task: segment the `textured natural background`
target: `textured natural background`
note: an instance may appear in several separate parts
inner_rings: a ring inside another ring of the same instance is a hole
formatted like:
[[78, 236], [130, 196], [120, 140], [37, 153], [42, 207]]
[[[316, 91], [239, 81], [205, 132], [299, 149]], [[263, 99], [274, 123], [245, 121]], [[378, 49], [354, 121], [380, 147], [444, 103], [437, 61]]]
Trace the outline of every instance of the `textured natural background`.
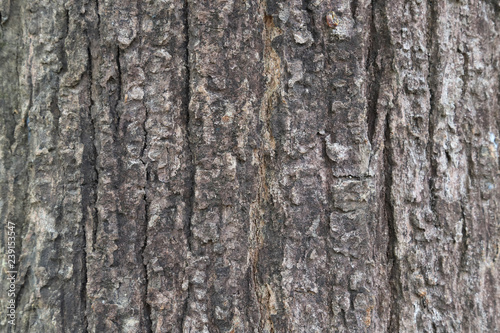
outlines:
[[[499, 175], [500, 113], [500, 3], [496, 0], [204, 0], [0, 0], [0, 213], [1, 220], [0, 332], [212, 332], [500, 332], [500, 179]], [[7, 221], [16, 223], [18, 266], [16, 326], [7, 325]], [[341, 22], [335, 30], [327, 26], [325, 16], [333, 9]]]

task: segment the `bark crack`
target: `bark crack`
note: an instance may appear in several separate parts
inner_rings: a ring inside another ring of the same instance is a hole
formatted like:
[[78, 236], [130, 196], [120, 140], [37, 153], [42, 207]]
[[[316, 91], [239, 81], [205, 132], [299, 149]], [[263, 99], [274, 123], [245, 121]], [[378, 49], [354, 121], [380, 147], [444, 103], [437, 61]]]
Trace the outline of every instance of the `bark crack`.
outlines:
[[[144, 141], [140, 156], [141, 156], [141, 161], [145, 167], [145, 180], [144, 197], [143, 197], [145, 208], [145, 212], [143, 232], [144, 241], [140, 251], [143, 265], [145, 282], [144, 291], [144, 298], [143, 300], [145, 313], [146, 327], [147, 332], [152, 332], [153, 326], [151, 315], [151, 306], [148, 300], [149, 279], [147, 258], [145, 257], [145, 253], [148, 242], [148, 228], [150, 216], [150, 202], [148, 199], [148, 186], [151, 179], [150, 172], [144, 156], [147, 148], [149, 135], [148, 130], [149, 111], [146, 103], [144, 103], [144, 108], [145, 112], [143, 125], [144, 137]], [[138, 1], [137, 7], [139, 12], [142, 12], [142, 1]]]
[[356, 15], [358, 7], [358, 0], [351, 0], [350, 5], [350, 7], [352, 18], [355, 22], [356, 20]]
[[[62, 66], [62, 68], [60, 74], [66, 73], [68, 69], [67, 60], [67, 56], [65, 47], [65, 43], [67, 39], [69, 34], [70, 18], [70, 14], [69, 10], [65, 10], [64, 13], [64, 21], [63, 32], [62, 36], [60, 40], [61, 48], [60, 58]], [[58, 86], [56, 91], [59, 91], [59, 83], [58, 81]]]
[[[148, 238], [147, 229], [148, 231], [149, 212], [149, 208], [150, 204], [147, 198], [147, 190], [145, 187], [144, 192], [143, 200], [145, 205], [144, 228], [143, 226], [144, 237], [144, 241], [140, 250], [140, 254], [142, 261], [144, 271], [145, 287], [144, 298], [143, 300], [145, 312], [146, 328], [147, 332], [152, 332], [151, 306], [148, 301], [148, 291], [149, 281], [147, 265], [147, 261], [145, 257], [145, 250], [147, 246]], [[150, 179], [150, 174], [146, 165], [146, 187], [149, 183]], [[146, 136], [147, 138], [147, 131]]]
[[94, 208], [94, 215], [92, 229], [92, 251], [95, 251], [95, 246], [97, 238], [97, 208], [95, 207], [97, 200], [97, 192], [99, 177], [99, 172], [97, 164], [97, 148], [95, 144], [96, 129], [92, 113], [92, 109], [95, 104], [94, 99], [92, 95], [92, 87], [93, 83], [92, 72], [93, 67], [92, 60], [91, 48], [89, 46], [88, 51], [88, 61], [89, 83], [89, 92], [91, 104], [89, 108], [88, 116], [89, 118], [91, 130], [92, 151], [91, 153], [93, 170], [95, 174], [94, 177], [94, 181], [92, 185], [93, 189], [94, 196], [93, 201], [91, 204]]
[[[87, 70], [89, 74], [89, 80], [88, 87], [89, 91], [90, 105], [88, 109], [88, 117], [90, 128], [90, 139], [89, 141], [91, 149], [89, 153], [89, 164], [90, 162], [93, 173], [88, 191], [92, 196], [88, 205], [88, 210], [92, 215], [91, 235], [92, 239], [91, 240], [92, 251], [94, 253], [97, 236], [98, 215], [96, 205], [98, 194], [98, 189], [99, 173], [97, 165], [97, 149], [95, 143], [95, 137], [96, 133], [94, 121], [92, 113], [92, 109], [94, 105], [94, 100], [92, 97], [92, 72], [93, 66], [92, 61], [91, 48], [88, 46], [88, 66]], [[87, 240], [86, 226], [83, 224], [84, 250], [83, 264], [84, 274], [82, 281], [82, 294], [84, 305], [84, 311], [85, 332], [88, 332], [87, 303], [87, 293], [86, 289], [88, 278], [87, 267], [86, 269], [88, 255], [87, 251], [89, 250]]]
[[368, 99], [367, 112], [367, 120], [368, 140], [373, 147], [373, 138], [375, 131], [377, 120], [377, 103], [379, 98], [380, 86], [382, 71], [377, 64], [376, 60], [380, 49], [380, 42], [375, 22], [375, 1], [372, 1], [371, 10], [370, 33], [367, 60], [365, 69], [368, 73], [368, 91], [367, 95]]
[[117, 92], [115, 93], [115, 97], [114, 106], [112, 110], [116, 123], [115, 124], [115, 129], [114, 133], [118, 134], [119, 132], [120, 120], [120, 116], [118, 110], [119, 103], [122, 97], [122, 74], [120, 58], [120, 47], [116, 47], [116, 60], [117, 76], [116, 80], [117, 88]]
[[[191, 93], [190, 89], [191, 81], [190, 54], [189, 49], [190, 43], [189, 32], [190, 34], [189, 15], [189, 5], [188, 0], [184, 0], [184, 28], [186, 41], [185, 42], [185, 59], [184, 59], [186, 71], [185, 93], [184, 95], [185, 103], [184, 114], [186, 127], [185, 132], [185, 137], [187, 149], [187, 157], [189, 165], [188, 170], [189, 174], [186, 186], [188, 189], [186, 197], [187, 201], [186, 206], [186, 214], [184, 226], [184, 232], [189, 254], [192, 250], [191, 241], [192, 240], [191, 221], [193, 214], [194, 198], [195, 176], [196, 169], [195, 164], [195, 157], [192, 149], [190, 125], [190, 113], [189, 107], [191, 99]], [[193, 289], [190, 282], [187, 289], [187, 294], [182, 311], [180, 327], [181, 331], [183, 329], [189, 310], [189, 303]]]
[[385, 217], [388, 227], [388, 242], [387, 255], [390, 271], [389, 281], [391, 292], [391, 304], [388, 331], [391, 332], [399, 332], [399, 327], [398, 294], [399, 263], [395, 252], [397, 244], [397, 233], [396, 224], [394, 216], [394, 207], [392, 201], [392, 171], [393, 160], [391, 142], [390, 113], [388, 109], [386, 117], [384, 150], [383, 152], [384, 162], [385, 182], [384, 186], [385, 190], [384, 207]]
[[464, 63], [463, 64], [463, 73], [461, 76], [462, 82], [462, 86], [461, 99], [465, 101], [465, 95], [467, 91], [467, 89], [469, 85], [470, 76], [469, 71], [469, 65], [470, 61], [467, 48], [468, 47], [464, 46], [465, 50], [461, 51], [462, 50], [457, 51], [463, 56]]
[[[144, 142], [142, 148], [141, 147], [140, 159], [145, 168], [145, 183], [143, 200], [145, 205], [144, 210], [144, 219], [143, 234], [144, 240], [140, 250], [140, 256], [142, 260], [144, 275], [144, 297], [143, 301], [144, 307], [147, 332], [152, 332], [153, 326], [151, 315], [151, 306], [148, 300], [149, 279], [148, 270], [148, 262], [145, 253], [148, 241], [148, 228], [150, 216], [150, 202], [148, 199], [148, 186], [151, 179], [147, 163], [144, 155], [145, 155], [147, 147], [149, 135], [147, 126], [149, 117], [149, 111], [146, 103], [144, 103], [144, 110], [145, 110], [143, 126], [144, 136]], [[138, 1], [138, 11], [141, 12], [142, 1]]]
[[466, 271], [467, 263], [468, 242], [469, 234], [468, 236], [466, 220], [467, 222], [466, 216], [465, 209], [463, 205], [461, 205], [461, 216], [463, 221], [462, 224], [461, 234], [462, 238], [460, 253], [460, 271]]
[[[89, 133], [84, 133], [87, 137], [82, 140], [87, 145], [89, 150], [87, 156], [88, 167], [85, 165], [83, 166], [89, 180], [87, 192], [89, 201], [85, 206], [84, 216], [88, 216], [91, 223], [88, 227], [91, 234], [87, 238], [87, 218], [83, 227], [83, 262], [82, 266], [83, 274], [81, 292], [82, 301], [84, 309], [84, 333], [89, 332], [88, 310], [87, 293], [88, 274], [87, 267], [87, 262], [88, 254], [96, 251], [98, 220], [98, 211], [96, 205], [98, 200], [99, 174], [99, 170], [97, 160], [96, 131], [96, 126], [93, 114], [93, 109], [95, 106], [95, 98], [93, 95], [93, 73], [92, 42], [95, 34], [99, 35], [99, 22], [100, 22], [98, 1], [95, 1], [95, 8], [97, 15], [97, 20], [96, 25], [92, 24], [92, 28], [87, 31], [87, 38], [88, 42], [87, 53], [88, 92], [90, 104], [88, 107], [86, 124], [89, 128]], [[91, 244], [87, 244], [90, 239]]]
[[97, 0], [95, 1], [96, 7], [97, 23], [96, 32], [97, 30], [97, 35], [99, 38], [100, 40], [100, 20], [101, 22], [99, 11], [99, 1]]
[[186, 136], [187, 145], [191, 168], [191, 172], [188, 187], [189, 189], [187, 207], [187, 212], [186, 223], [184, 229], [186, 235], [188, 248], [191, 252], [191, 220], [193, 213], [195, 179], [195, 157], [192, 149], [190, 125], [190, 117], [189, 106], [191, 98], [190, 84], [191, 84], [190, 54], [189, 50], [190, 40], [189, 35], [190, 31], [189, 22], [189, 8], [188, 1], [185, 0], [184, 4], [185, 8], [185, 20], [186, 42], [185, 62], [186, 70], [185, 106]]
[[[383, 191], [381, 199], [382, 205], [382, 219], [386, 221], [388, 234], [387, 247], [388, 277], [390, 305], [387, 332], [400, 332], [400, 325], [399, 296], [401, 292], [400, 271], [400, 264], [396, 254], [397, 240], [397, 224], [392, 196], [394, 155], [392, 140], [391, 119], [391, 107], [384, 112], [385, 121], [379, 118], [377, 106], [380, 95], [381, 81], [384, 73], [390, 73], [394, 56], [391, 47], [391, 37], [388, 25], [388, 9], [384, 2], [371, 1], [371, 25], [369, 55], [367, 65], [371, 79], [368, 98], [368, 125], [369, 141], [373, 144], [377, 123], [381, 125], [381, 140], [383, 140], [382, 163]], [[377, 15], [380, 15], [380, 21], [377, 20]], [[379, 57], [380, 64], [376, 64]], [[381, 26], [376, 26], [378, 21]]]
[[439, 58], [438, 49], [433, 42], [437, 37], [438, 14], [434, 0], [427, 1], [429, 14], [428, 20], [429, 24], [427, 46], [428, 54], [428, 66], [429, 66], [427, 79], [429, 91], [429, 105], [430, 105], [428, 121], [428, 140], [426, 150], [430, 166], [430, 174], [428, 180], [428, 184], [430, 196], [430, 203], [431, 211], [435, 213], [434, 185], [434, 181], [437, 177], [437, 164], [433, 156], [435, 124], [432, 118], [435, 118], [436, 102], [436, 87], [437, 71], [436, 66], [432, 63], [437, 63]]

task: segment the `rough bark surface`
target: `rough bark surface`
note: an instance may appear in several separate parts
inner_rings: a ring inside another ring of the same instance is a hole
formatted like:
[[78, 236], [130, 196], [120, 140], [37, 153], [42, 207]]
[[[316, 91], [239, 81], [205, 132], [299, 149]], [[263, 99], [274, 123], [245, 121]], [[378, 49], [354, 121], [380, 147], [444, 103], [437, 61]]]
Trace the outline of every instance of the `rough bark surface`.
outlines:
[[[0, 200], [2, 269], [0, 299], [0, 331], [6, 332], [495, 332], [500, 331], [500, 180], [499, 176], [500, 110], [500, 4], [493, 0], [210, 0], [0, 0]], [[16, 325], [7, 323], [7, 222], [16, 223]], [[340, 24], [332, 30], [325, 17], [333, 9]]]

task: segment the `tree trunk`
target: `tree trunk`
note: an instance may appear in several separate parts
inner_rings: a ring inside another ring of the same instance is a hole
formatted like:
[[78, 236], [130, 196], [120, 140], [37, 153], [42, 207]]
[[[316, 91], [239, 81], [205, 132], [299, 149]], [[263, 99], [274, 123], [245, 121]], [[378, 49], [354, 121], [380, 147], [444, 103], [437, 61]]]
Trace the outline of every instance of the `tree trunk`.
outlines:
[[[0, 0], [0, 197], [2, 273], [0, 298], [1, 332], [475, 332], [500, 332], [500, 181], [499, 175], [500, 85], [500, 4], [494, 0], [310, 0], [143, 0]], [[7, 292], [15, 276], [15, 293]]]

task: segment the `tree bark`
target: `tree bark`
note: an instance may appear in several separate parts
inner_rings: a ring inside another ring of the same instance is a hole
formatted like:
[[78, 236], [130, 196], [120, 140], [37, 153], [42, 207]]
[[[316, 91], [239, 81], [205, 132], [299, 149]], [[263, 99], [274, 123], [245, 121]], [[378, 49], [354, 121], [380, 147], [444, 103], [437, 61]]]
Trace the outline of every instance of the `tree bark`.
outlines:
[[[0, 0], [0, 174], [1, 258], [0, 328], [7, 332], [500, 332], [500, 181], [499, 174], [500, 110], [500, 4], [493, 0], [309, 0], [105, 0]], [[325, 17], [333, 10], [338, 25], [330, 28]], [[16, 266], [9, 269], [8, 253], [15, 249]], [[15, 296], [8, 294], [12, 274], [16, 277]], [[16, 307], [14, 321], [9, 316], [12, 299]], [[10, 246], [9, 231], [15, 231], [15, 247]]]

